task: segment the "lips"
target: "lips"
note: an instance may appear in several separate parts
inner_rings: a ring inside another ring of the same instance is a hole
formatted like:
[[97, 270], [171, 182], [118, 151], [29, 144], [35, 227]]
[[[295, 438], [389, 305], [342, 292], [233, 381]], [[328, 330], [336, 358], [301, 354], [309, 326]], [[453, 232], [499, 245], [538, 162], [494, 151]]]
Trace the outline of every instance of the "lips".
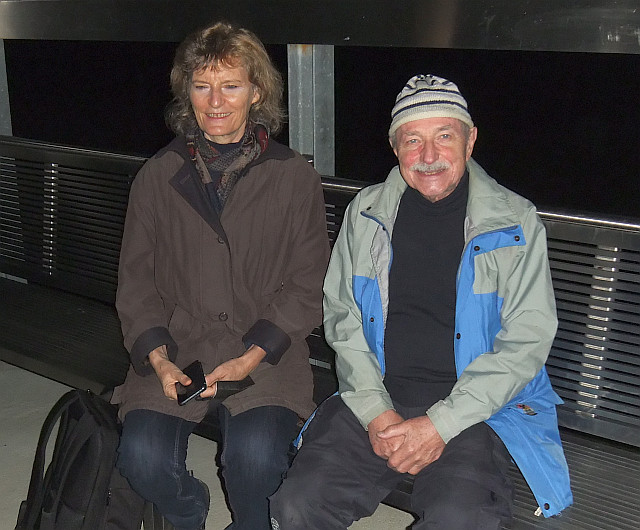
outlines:
[[229, 113], [206, 113], [206, 116], [210, 118], [218, 119], [227, 117], [231, 115], [230, 111]]
[[440, 175], [441, 174], [447, 170], [447, 168], [443, 168], [435, 171], [427, 171], [429, 172], [422, 171], [418, 171], [418, 173], [422, 175], [427, 177]]

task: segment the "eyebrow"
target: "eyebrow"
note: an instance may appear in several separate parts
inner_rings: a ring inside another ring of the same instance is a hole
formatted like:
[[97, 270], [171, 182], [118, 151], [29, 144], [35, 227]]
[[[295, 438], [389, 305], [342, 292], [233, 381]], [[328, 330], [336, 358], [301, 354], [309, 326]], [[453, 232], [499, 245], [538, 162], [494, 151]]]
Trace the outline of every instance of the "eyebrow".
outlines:
[[[220, 82], [223, 83], [231, 83], [240, 84], [244, 82], [242, 79], [238, 78], [222, 78], [224, 79]], [[198, 82], [196, 81], [202, 82], [209, 83], [209, 81], [203, 77], [198, 76], [194, 73], [192, 76], [192, 82]]]
[[[239, 85], [243, 84], [243, 80], [227, 79], [229, 80], [224, 80], [219, 83], [223, 84], [227, 84], [231, 83], [234, 84]], [[198, 82], [202, 83], [211, 84], [208, 80], [205, 79], [193, 78], [191, 82], [194, 83]]]

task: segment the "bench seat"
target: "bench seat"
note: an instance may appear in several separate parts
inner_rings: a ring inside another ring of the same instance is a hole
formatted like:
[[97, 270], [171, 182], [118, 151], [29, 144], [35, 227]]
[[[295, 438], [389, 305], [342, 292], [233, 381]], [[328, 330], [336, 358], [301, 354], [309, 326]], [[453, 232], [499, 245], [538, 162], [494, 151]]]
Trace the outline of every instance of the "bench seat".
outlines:
[[97, 394], [101, 394], [122, 382], [128, 369], [129, 356], [123, 345], [119, 322], [114, 306], [109, 304], [57, 289], [0, 278], [0, 359], [43, 376], [76, 388], [88, 389]]

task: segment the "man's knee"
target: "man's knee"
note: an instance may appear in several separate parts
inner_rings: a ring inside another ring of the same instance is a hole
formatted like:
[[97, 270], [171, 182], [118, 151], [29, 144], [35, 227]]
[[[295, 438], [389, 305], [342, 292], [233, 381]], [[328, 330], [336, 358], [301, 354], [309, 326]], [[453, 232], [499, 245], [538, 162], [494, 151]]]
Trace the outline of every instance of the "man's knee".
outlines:
[[429, 495], [423, 495], [419, 498], [412, 498], [413, 508], [420, 516], [420, 523], [415, 525], [415, 529], [445, 529], [449, 530], [473, 528], [486, 530], [500, 528], [501, 524], [511, 519], [511, 504], [510, 499], [493, 491], [489, 488], [468, 480], [457, 479], [440, 481], [437, 490], [433, 489]]
[[300, 479], [291, 477], [285, 480], [278, 491], [270, 499], [270, 510], [272, 521], [272, 525], [275, 530], [293, 530], [324, 527], [318, 520], [320, 513], [316, 513], [318, 507], [324, 504], [322, 500], [323, 489], [321, 484], [311, 477]]
[[445, 501], [434, 503], [425, 511], [420, 523], [415, 525], [416, 530], [420, 529], [463, 530], [469, 529], [484, 530], [497, 530], [512, 517], [506, 506], [489, 503], [483, 506]]

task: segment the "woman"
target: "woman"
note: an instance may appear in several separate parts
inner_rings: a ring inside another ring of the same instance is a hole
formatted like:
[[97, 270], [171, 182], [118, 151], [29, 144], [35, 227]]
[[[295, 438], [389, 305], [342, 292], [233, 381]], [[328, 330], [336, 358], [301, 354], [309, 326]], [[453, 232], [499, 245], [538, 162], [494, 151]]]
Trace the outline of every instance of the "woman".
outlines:
[[[124, 421], [117, 467], [141, 496], [152, 502], [175, 527], [188, 530], [204, 527], [209, 501], [207, 487], [185, 469], [187, 438], [207, 412], [219, 416], [222, 434], [222, 473], [233, 518], [232, 529], [270, 529], [267, 497], [275, 492], [288, 465], [287, 451], [300, 421], [313, 411], [312, 380], [305, 337], [321, 322], [321, 286], [329, 254], [320, 177], [302, 157], [269, 137], [279, 129], [283, 115], [281, 107], [282, 81], [259, 40], [250, 32], [221, 22], [189, 36], [178, 48], [170, 76], [174, 98], [166, 119], [178, 137], [145, 164], [132, 185], [121, 254], [117, 306], [132, 364], [125, 382], [113, 395]], [[200, 398], [214, 398], [218, 381], [240, 381], [250, 374], [254, 385], [224, 400], [192, 400], [180, 407], [176, 401], [176, 383], [186, 385], [191, 381], [181, 370], [195, 360], [203, 362], [207, 387]]]

